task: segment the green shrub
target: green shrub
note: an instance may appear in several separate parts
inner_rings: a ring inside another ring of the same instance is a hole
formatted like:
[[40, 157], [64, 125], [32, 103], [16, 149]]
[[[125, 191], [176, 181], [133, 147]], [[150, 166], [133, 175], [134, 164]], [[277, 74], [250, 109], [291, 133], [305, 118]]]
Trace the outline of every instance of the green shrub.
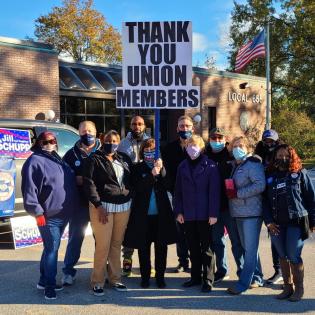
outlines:
[[279, 133], [280, 139], [284, 141], [296, 149], [300, 157], [304, 159], [309, 158], [315, 158], [315, 123], [303, 112], [299, 112], [284, 110], [273, 114], [272, 119], [272, 129], [274, 129]]

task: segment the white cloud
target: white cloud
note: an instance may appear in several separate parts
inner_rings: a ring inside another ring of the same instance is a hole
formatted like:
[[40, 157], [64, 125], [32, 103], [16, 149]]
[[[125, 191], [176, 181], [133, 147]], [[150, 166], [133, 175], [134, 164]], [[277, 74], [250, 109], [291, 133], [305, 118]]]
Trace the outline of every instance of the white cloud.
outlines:
[[206, 36], [200, 33], [197, 33], [193, 32], [193, 51], [194, 53], [199, 52], [205, 52], [209, 46], [209, 42]]
[[221, 49], [225, 52], [229, 50], [229, 46], [231, 42], [230, 33], [230, 29], [232, 21], [231, 19], [231, 15], [228, 15], [228, 16], [225, 21], [221, 22], [219, 25], [219, 44]]

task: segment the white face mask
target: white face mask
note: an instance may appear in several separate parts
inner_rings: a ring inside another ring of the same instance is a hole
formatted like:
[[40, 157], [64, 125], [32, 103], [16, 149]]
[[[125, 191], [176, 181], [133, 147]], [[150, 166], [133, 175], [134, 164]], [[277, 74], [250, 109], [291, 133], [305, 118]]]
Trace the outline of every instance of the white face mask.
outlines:
[[54, 151], [57, 151], [57, 145], [55, 144], [46, 144], [48, 145], [43, 145], [42, 148], [42, 150], [50, 153]]

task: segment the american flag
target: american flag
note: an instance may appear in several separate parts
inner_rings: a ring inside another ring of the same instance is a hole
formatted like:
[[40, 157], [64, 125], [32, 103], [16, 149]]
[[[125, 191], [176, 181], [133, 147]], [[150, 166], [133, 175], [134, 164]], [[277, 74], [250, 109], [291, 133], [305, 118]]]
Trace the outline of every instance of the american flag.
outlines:
[[235, 71], [238, 72], [244, 68], [251, 60], [259, 57], [263, 57], [266, 55], [265, 48], [265, 30], [262, 30], [254, 39], [246, 44], [240, 48], [236, 57]]

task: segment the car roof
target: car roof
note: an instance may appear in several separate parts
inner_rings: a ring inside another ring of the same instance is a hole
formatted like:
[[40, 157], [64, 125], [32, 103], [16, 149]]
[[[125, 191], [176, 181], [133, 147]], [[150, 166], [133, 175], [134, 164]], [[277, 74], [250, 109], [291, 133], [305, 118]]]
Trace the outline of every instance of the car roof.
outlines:
[[71, 126], [62, 123], [40, 120], [22, 119], [18, 119], [0, 118], [0, 128], [5, 128], [12, 127], [10, 128], [27, 127], [37, 127], [58, 128], [65, 129], [78, 133], [77, 129], [76, 129]]

